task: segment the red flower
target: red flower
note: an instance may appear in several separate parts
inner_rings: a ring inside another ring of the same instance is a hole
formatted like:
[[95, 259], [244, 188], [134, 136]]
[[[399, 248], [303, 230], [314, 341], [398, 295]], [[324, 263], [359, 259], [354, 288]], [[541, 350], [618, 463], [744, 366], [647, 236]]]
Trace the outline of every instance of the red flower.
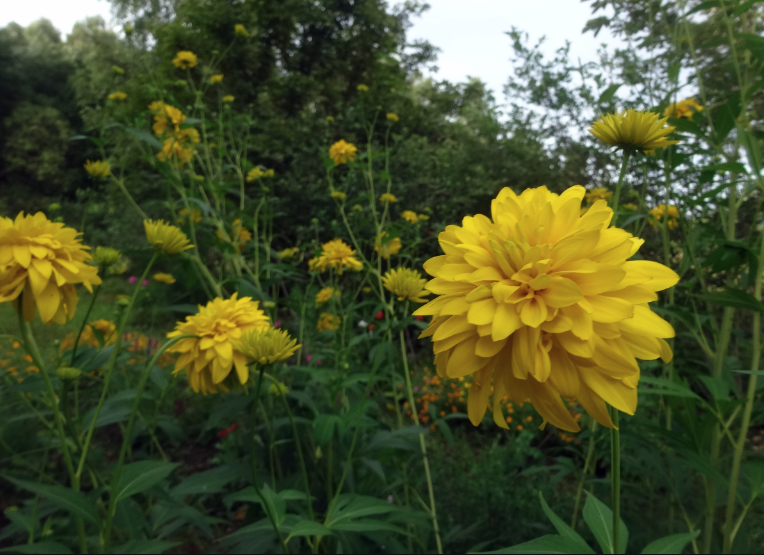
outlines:
[[368, 330], [371, 331], [374, 329], [375, 325], [376, 324], [371, 324], [368, 326]]
[[225, 438], [228, 435], [233, 432], [237, 429], [237, 424], [235, 423], [230, 426], [222, 430], [218, 433], [218, 438], [221, 439]]
[[375, 315], [375, 319], [378, 320], [380, 320], [384, 318], [384, 312], [385, 311], [381, 310]]

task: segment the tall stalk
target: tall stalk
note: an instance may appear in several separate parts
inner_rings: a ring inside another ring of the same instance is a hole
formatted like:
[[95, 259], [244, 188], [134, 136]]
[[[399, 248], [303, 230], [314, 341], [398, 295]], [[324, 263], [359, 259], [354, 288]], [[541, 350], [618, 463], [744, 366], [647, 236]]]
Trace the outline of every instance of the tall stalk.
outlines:
[[609, 407], [610, 415], [614, 426], [611, 430], [611, 475], [612, 497], [613, 527], [613, 554], [620, 554], [620, 490], [621, 480], [620, 457], [620, 440], [619, 419], [619, 414], [617, 409], [613, 407]]

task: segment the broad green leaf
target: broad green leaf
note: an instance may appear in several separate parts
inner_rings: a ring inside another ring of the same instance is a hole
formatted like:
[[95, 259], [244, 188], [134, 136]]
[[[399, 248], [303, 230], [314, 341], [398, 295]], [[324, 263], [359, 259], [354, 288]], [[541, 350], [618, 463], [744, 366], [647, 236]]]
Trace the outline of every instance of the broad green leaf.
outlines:
[[178, 545], [178, 542], [172, 542], [154, 539], [148, 540], [136, 540], [130, 541], [118, 547], [114, 547], [113, 552], [116, 553], [140, 555], [144, 555], [161, 554], [175, 546]]
[[557, 535], [547, 535], [535, 539], [528, 542], [511, 547], [488, 552], [481, 552], [485, 555], [494, 555], [509, 554], [513, 555], [528, 554], [576, 554], [581, 552], [576, 549], [576, 546], [571, 544], [567, 539]]
[[144, 130], [128, 127], [123, 128], [130, 134], [136, 137], [143, 142], [144, 142], [157, 149], [161, 149], [162, 145], [160, 141], [155, 137], [146, 131]]
[[747, 173], [747, 170], [743, 164], [738, 162], [728, 162], [706, 166], [700, 171], [728, 172], [739, 173]]
[[[610, 554], [614, 553], [613, 534], [613, 511], [592, 494], [586, 491], [587, 497], [583, 511], [583, 517], [602, 549], [603, 553]], [[628, 531], [622, 520], [620, 522], [620, 553], [626, 553], [626, 548], [628, 540]]]
[[127, 465], [123, 468], [117, 489], [117, 501], [130, 497], [151, 488], [165, 480], [179, 464], [177, 463], [169, 463], [162, 461], [141, 461]]
[[318, 445], [323, 446], [330, 442], [336, 430], [342, 427], [343, 423], [342, 419], [339, 416], [330, 414], [320, 414], [314, 421], [314, 439]]
[[20, 488], [44, 497], [63, 509], [97, 526], [101, 526], [101, 518], [94, 504], [83, 495], [71, 489], [60, 486], [45, 485], [3, 476], [7, 480], [11, 482]]
[[764, 304], [752, 295], [744, 291], [730, 288], [726, 288], [718, 292], [707, 293], [703, 295], [699, 295], [698, 298], [707, 302], [717, 305], [756, 312], [764, 313]]
[[740, 114], [741, 108], [741, 101], [740, 92], [738, 91], [731, 95], [725, 104], [718, 110], [716, 118], [714, 122], [714, 127], [717, 135], [717, 139], [720, 143], [724, 141], [732, 129], [735, 128], [737, 118]]
[[286, 501], [272, 490], [267, 484], [263, 484], [261, 490], [264, 501], [268, 511], [279, 527], [283, 523], [286, 516]]
[[595, 553], [588, 545], [583, 538], [553, 512], [545, 500], [542, 493], [539, 490], [539, 497], [542, 507], [546, 515], [561, 537], [569, 542], [571, 546], [575, 548], [576, 552], [580, 553], [591, 554]]
[[618, 90], [621, 86], [621, 84], [613, 84], [606, 88], [601, 95], [598, 102], [600, 104], [606, 104], [610, 102], [613, 98]]
[[332, 531], [321, 523], [308, 520], [303, 520], [294, 525], [290, 530], [289, 537], [319, 536], [317, 535], [326, 536], [332, 535]]
[[71, 555], [72, 551], [67, 547], [59, 542], [51, 541], [29, 544], [24, 544], [3, 549], [0, 549], [0, 553], [42, 554], [63, 555]]
[[762, 1], [763, 0], [748, 0], [737, 7], [734, 11], [733, 16], [737, 17], [741, 15], [750, 9], [753, 5]]
[[233, 472], [229, 465], [223, 465], [223, 466], [207, 471], [194, 474], [182, 480], [180, 484], [173, 488], [169, 493], [173, 496], [182, 496], [200, 494], [211, 494], [223, 491], [225, 486], [239, 477], [237, 473]]
[[688, 544], [697, 538], [701, 531], [698, 530], [692, 533], [677, 534], [665, 537], [652, 542], [641, 551], [642, 555], [655, 555], [659, 554], [676, 555], [680, 555]]
[[383, 521], [372, 519], [360, 519], [347, 522], [340, 522], [332, 525], [331, 529], [336, 531], [349, 532], [357, 532], [361, 533], [382, 531], [391, 532], [407, 535], [408, 533], [403, 529], [393, 524]]
[[[643, 375], [640, 379], [639, 393], [646, 394], [658, 394], [666, 396], [671, 396], [693, 398], [702, 401], [702, 398], [692, 391], [686, 384], [674, 382], [664, 378], [655, 378]], [[645, 387], [645, 385], [655, 386], [653, 388]]]
[[716, 8], [721, 6], [721, 0], [707, 0], [702, 2], [696, 6], [685, 13], [685, 17], [697, 12], [711, 9]]

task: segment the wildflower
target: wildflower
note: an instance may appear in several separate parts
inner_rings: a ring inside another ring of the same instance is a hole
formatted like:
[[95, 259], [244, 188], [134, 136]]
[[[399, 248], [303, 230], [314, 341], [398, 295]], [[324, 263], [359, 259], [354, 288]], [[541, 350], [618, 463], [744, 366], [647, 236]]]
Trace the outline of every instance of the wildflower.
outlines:
[[156, 136], [162, 136], [168, 129], [173, 133], [180, 131], [179, 126], [185, 121], [186, 117], [178, 108], [164, 103], [160, 101], [154, 101], [147, 108], [154, 113], [154, 122], [152, 129]]
[[301, 346], [297, 344], [297, 340], [293, 339], [287, 331], [269, 326], [251, 330], [243, 334], [238, 347], [248, 360], [261, 365], [271, 364], [283, 361], [292, 356]]
[[409, 222], [410, 223], [415, 224], [419, 221], [417, 214], [413, 211], [409, 210], [405, 210], [401, 213], [401, 217], [405, 220]]
[[213, 74], [209, 79], [209, 83], [212, 84], [216, 84], [221, 83], [224, 77], [224, 74]]
[[127, 94], [123, 92], [119, 91], [117, 91], [108, 95], [108, 99], [113, 101], [117, 101], [119, 102], [123, 101], [127, 98]]
[[233, 103], [233, 102], [235, 98], [233, 95], [226, 95], [221, 98], [223, 103], [228, 104]]
[[362, 320], [360, 320], [357, 325], [358, 325], [358, 327], [363, 329], [368, 327], [369, 325], [366, 321]]
[[335, 167], [353, 161], [357, 155], [357, 147], [353, 144], [345, 141], [342, 139], [333, 144], [330, 148], [329, 156], [334, 162]]
[[678, 228], [679, 226], [678, 218], [679, 214], [677, 208], [671, 204], [668, 208], [668, 212], [666, 209], [666, 205], [662, 203], [649, 211], [652, 216], [654, 218], [648, 221], [653, 228], [656, 228], [658, 224], [655, 222], [661, 222], [665, 216], [668, 218], [667, 227], [671, 230]]
[[588, 205], [592, 205], [599, 200], [603, 200], [608, 201], [612, 199], [613, 193], [609, 191], [604, 187], [599, 187], [589, 191], [585, 194], [585, 198]]
[[397, 254], [400, 250], [402, 246], [400, 239], [396, 237], [391, 239], [386, 239], [388, 232], [382, 232], [375, 241], [375, 251], [382, 257], [386, 259], [393, 255]]
[[58, 203], [50, 203], [48, 207], [48, 211], [53, 212], [57, 211], [61, 209], [61, 205]]
[[[191, 209], [191, 221], [196, 224], [200, 223], [203, 219], [203, 215], [200, 209]], [[189, 210], [183, 207], [178, 213], [179, 217], [177, 219], [177, 223], [186, 223], [189, 214]], [[196, 177], [201, 177], [200, 175]]]
[[363, 212], [363, 210], [364, 210], [362, 206], [358, 204], [355, 204], [352, 208], [353, 211], [359, 212]]
[[95, 250], [94, 259], [98, 266], [103, 269], [107, 269], [118, 261], [122, 256], [121, 252], [116, 249], [99, 246]]
[[368, 331], [371, 333], [375, 327], [377, 325], [375, 324], [370, 324], [368, 327]]
[[111, 173], [110, 163], [107, 161], [92, 161], [88, 160], [84, 166], [84, 167], [88, 174], [95, 178], [105, 178], [112, 174]]
[[330, 194], [331, 198], [343, 202], [345, 201], [347, 197], [346, 193], [338, 191], [332, 191]]
[[243, 24], [236, 24], [234, 28], [235, 34], [235, 35], [245, 37], [250, 37], [249, 33], [246, 28]]
[[397, 114], [391, 112], [386, 114], [386, 119], [391, 122], [394, 123], [399, 121], [399, 118]]
[[124, 69], [118, 66], [114, 65], [112, 67], [112, 71], [113, 73], [118, 75], [122, 75], [125, 73]]
[[218, 433], [218, 439], [222, 439], [226, 437], [237, 429], [238, 425], [235, 423], [230, 426], [225, 428], [219, 432]]
[[316, 296], [315, 301], [316, 306], [320, 306], [328, 301], [333, 297], [340, 297], [342, 292], [338, 290], [331, 287], [327, 287], [320, 290]]
[[248, 172], [246, 178], [246, 182], [251, 182], [256, 180], [264, 176], [264, 172], [260, 166], [256, 166]]
[[299, 251], [299, 249], [295, 247], [291, 248], [288, 248], [278, 252], [277, 255], [281, 260], [287, 260], [293, 258]]
[[481, 423], [493, 388], [494, 422], [506, 428], [500, 401], [506, 395], [515, 402], [531, 401], [544, 420], [564, 430], [579, 431], [579, 426], [560, 398], [576, 399], [587, 412], [605, 426], [612, 426], [605, 403], [631, 415], [636, 411], [639, 368], [635, 358], [671, 360], [672, 352], [664, 338], [674, 337], [673, 327], [650, 310], [648, 303], [657, 299], [656, 292], [673, 286], [679, 278], [673, 271], [659, 263], [641, 260], [627, 261], [644, 242], [621, 229], [608, 227], [614, 213], [601, 199], [582, 217], [578, 216], [585, 189], [575, 185], [560, 195], [550, 193], [546, 187], [525, 190], [520, 196], [505, 187], [492, 204], [492, 219], [482, 215], [464, 218], [462, 227], [450, 226], [438, 236], [446, 255], [430, 259], [423, 267], [433, 278], [425, 288], [439, 296], [413, 314], [435, 317], [421, 337], [433, 336], [438, 376], [456, 378], [472, 374], [468, 412], [473, 425]]
[[130, 276], [128, 280], [129, 284], [134, 284], [136, 283], [138, 278], [135, 276]]
[[430, 216], [426, 214], [420, 214], [419, 213], [418, 218], [420, 221], [426, 221], [430, 219]]
[[372, 292], [372, 291], [371, 287], [366, 286], [362, 288], [362, 292], [366, 294], [368, 294]]
[[389, 193], [385, 193], [381, 195], [380, 194], [379, 200], [380, 202], [385, 203], [393, 203], [397, 202], [397, 199], [393, 194]]
[[423, 288], [427, 282], [418, 271], [412, 269], [402, 268], [398, 268], [389, 271], [383, 276], [382, 281], [385, 288], [392, 293], [397, 296], [399, 301], [408, 300], [415, 303], [424, 303], [428, 301], [424, 297], [431, 293]]
[[675, 103], [677, 104], [672, 103], [664, 111], [664, 117], [679, 119], [680, 118], [693, 119], [694, 113], [702, 111], [704, 108], [692, 98], [687, 98]]
[[384, 318], [385, 316], [385, 314], [383, 310], [379, 310], [375, 315], [375, 319], [378, 320], [380, 320]]
[[198, 62], [197, 56], [193, 52], [189, 51], [179, 51], [176, 55], [172, 62], [175, 67], [181, 69], [187, 69], [192, 68], [196, 66]]
[[360, 271], [363, 267], [362, 263], [355, 257], [356, 251], [340, 239], [335, 239], [322, 245], [322, 251], [320, 256], [309, 261], [309, 268], [311, 271], [324, 272], [330, 269], [334, 269], [341, 275], [346, 268], [352, 271]]
[[[23, 317], [28, 322], [33, 322], [36, 306], [43, 323], [63, 324], [74, 316], [78, 300], [75, 284], [82, 283], [92, 294], [92, 285], [99, 285], [101, 281], [96, 267], [87, 263], [92, 259], [88, 247], [82, 245], [77, 230], [50, 221], [41, 211], [33, 215], [26, 215], [22, 212], [14, 219], [0, 217], [0, 303], [13, 301], [17, 309], [23, 311]], [[18, 306], [17, 299], [23, 293], [23, 306]]]
[[185, 233], [175, 226], [168, 224], [163, 220], [144, 220], [144, 226], [146, 234], [148, 240], [156, 249], [161, 250], [167, 254], [175, 254], [189, 249], [194, 248]]
[[326, 122], [329, 123], [331, 123], [335, 121], [335, 118], [332, 116], [327, 116], [326, 118]]
[[362, 92], [367, 92], [369, 91], [369, 87], [363, 84], [359, 84], [357, 87], [357, 91]]
[[624, 110], [619, 113], [604, 115], [590, 127], [589, 132], [604, 143], [627, 150], [637, 150], [644, 151], [667, 147], [679, 141], [668, 141], [665, 137], [676, 129], [672, 126], [665, 127], [667, 118], [659, 119], [659, 115], [652, 112], [629, 110]]
[[150, 282], [146, 279], [145, 279], [141, 281], [141, 286], [144, 287], [148, 286]]
[[161, 161], [173, 163], [179, 167], [191, 161], [193, 157], [193, 147], [200, 142], [199, 134], [197, 130], [192, 128], [176, 129], [165, 140], [161, 151], [157, 154], [157, 158]]
[[278, 320], [274, 322], [273, 327], [277, 329], [282, 327], [282, 322], [279, 320]]
[[[249, 297], [237, 298], [237, 292], [228, 299], [216, 298], [203, 307], [199, 305], [199, 312], [186, 318], [185, 322], [179, 322], [173, 332], [168, 333], [168, 338], [189, 334], [199, 337], [182, 339], [167, 351], [181, 353], [175, 364], [174, 374], [185, 369], [192, 389], [203, 394], [214, 393], [220, 388], [225, 392], [228, 388], [224, 383], [235, 366], [237, 382], [243, 385], [248, 381], [249, 371], [246, 358], [239, 348], [239, 343], [246, 332], [269, 327], [269, 320], [263, 311], [259, 309], [259, 303]], [[228, 383], [236, 383], [233, 378]]]
[[154, 274], [153, 277], [154, 280], [165, 284], [172, 284], [176, 283], [176, 280], [172, 274], [164, 273], [159, 272]]
[[273, 396], [278, 398], [284, 396], [288, 391], [288, 387], [280, 382], [278, 384], [272, 383], [269, 387], [269, 393]]
[[130, 260], [126, 257], [122, 257], [115, 263], [109, 268], [109, 273], [112, 275], [120, 275], [126, 272], [129, 268], [130, 264]]
[[317, 329], [320, 331], [333, 331], [338, 329], [341, 323], [341, 317], [333, 315], [329, 313], [322, 313], [319, 318], [317, 325]]

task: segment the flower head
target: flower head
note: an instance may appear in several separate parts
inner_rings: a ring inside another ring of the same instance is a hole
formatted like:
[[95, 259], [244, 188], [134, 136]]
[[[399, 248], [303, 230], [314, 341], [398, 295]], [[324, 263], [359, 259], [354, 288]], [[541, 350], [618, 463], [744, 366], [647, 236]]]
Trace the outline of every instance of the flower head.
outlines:
[[355, 257], [356, 251], [340, 239], [335, 239], [322, 245], [322, 251], [320, 255], [308, 262], [310, 271], [325, 272], [331, 268], [337, 271], [341, 275], [346, 268], [352, 271], [360, 271], [363, 267], [362, 263]]
[[217, 237], [221, 240], [232, 244], [238, 253], [240, 252], [252, 238], [251, 232], [243, 227], [240, 219], [236, 219], [232, 224], [232, 231], [230, 237], [219, 229], [216, 233]]
[[418, 271], [412, 269], [402, 268], [398, 268], [389, 271], [383, 276], [382, 281], [385, 288], [392, 293], [397, 296], [399, 301], [408, 300], [415, 303], [423, 303], [427, 302], [426, 296], [430, 295], [430, 292], [424, 289], [426, 281]]
[[393, 194], [389, 193], [384, 193], [379, 197], [379, 201], [383, 203], [393, 203], [397, 202], [397, 199]]
[[250, 37], [249, 33], [246, 28], [243, 24], [236, 24], [234, 28], [235, 34], [235, 35], [245, 37]]
[[[259, 307], [259, 303], [248, 297], [239, 299], [235, 293], [228, 299], [216, 298], [203, 307], [199, 306], [199, 312], [186, 318], [185, 322], [179, 322], [173, 332], [168, 333], [168, 338], [189, 334], [199, 337], [181, 339], [167, 351], [181, 353], [175, 364], [174, 374], [185, 369], [192, 389], [203, 394], [214, 393], [220, 388], [225, 392], [228, 388], [224, 383], [235, 366], [239, 384], [245, 384], [249, 377], [246, 358], [240, 349], [240, 343], [243, 336], [250, 331], [269, 327], [269, 319]], [[232, 379], [228, 384], [235, 383]]]
[[317, 329], [320, 331], [333, 331], [338, 329], [341, 324], [341, 318], [332, 314], [324, 312], [320, 316], [317, 325]]
[[160, 101], [154, 101], [149, 105], [148, 109], [154, 113], [154, 122], [152, 129], [156, 136], [162, 136], [169, 128], [169, 134], [173, 134], [181, 130], [179, 126], [185, 121], [186, 117], [179, 109], [175, 107]]
[[224, 74], [213, 74], [209, 79], [209, 83], [212, 84], [218, 84], [222, 82], [224, 77]]
[[284, 396], [288, 391], [288, 387], [284, 384], [278, 381], [278, 384], [274, 383], [270, 385], [268, 390], [271, 395], [275, 397], [280, 397]]
[[113, 101], [117, 101], [119, 102], [123, 101], [127, 98], [127, 94], [123, 92], [119, 91], [117, 91], [108, 95], [108, 99]]
[[233, 95], [226, 95], [221, 98], [222, 102], [226, 104], [229, 104], [234, 102], [235, 98]]
[[386, 114], [386, 119], [391, 122], [394, 123], [399, 121], [399, 116], [396, 114], [391, 112]]
[[410, 223], [415, 224], [419, 221], [417, 214], [413, 211], [409, 210], [404, 210], [401, 214], [402, 218]]
[[397, 254], [400, 251], [402, 244], [399, 238], [395, 237], [387, 240], [388, 234], [387, 232], [382, 232], [375, 241], [375, 251], [382, 257], [386, 259], [393, 255]]
[[679, 119], [680, 118], [693, 119], [694, 113], [702, 111], [704, 108], [692, 98], [688, 98], [680, 101], [675, 104], [673, 103], [666, 108], [664, 112], [664, 117]]
[[325, 303], [334, 297], [340, 297], [342, 292], [338, 290], [331, 287], [327, 287], [322, 289], [318, 292], [316, 296], [315, 301], [316, 306], [319, 306]]
[[668, 218], [667, 227], [671, 230], [678, 228], [679, 224], [678, 218], [679, 214], [676, 206], [670, 205], [666, 211], [666, 205], [662, 203], [649, 211], [652, 216], [654, 218], [648, 221], [653, 228], [656, 228], [661, 221], [666, 217]]
[[280, 260], [287, 260], [293, 258], [300, 250], [296, 247], [291, 247], [293, 248], [288, 248], [278, 252], [277, 255]]
[[172, 284], [176, 283], [176, 280], [172, 274], [159, 272], [153, 275], [153, 279], [158, 282], [166, 284]]
[[92, 286], [101, 283], [97, 267], [87, 264], [91, 259], [76, 230], [50, 221], [41, 211], [34, 215], [25, 215], [22, 211], [15, 220], [0, 217], [0, 303], [14, 301], [23, 293], [22, 307], [24, 319], [28, 322], [33, 322], [36, 306], [43, 323], [63, 324], [74, 316], [78, 300], [78, 296], [74, 285], [81, 283], [92, 293]]
[[329, 157], [334, 161], [334, 165], [337, 166], [351, 162], [357, 157], [357, 147], [353, 144], [345, 141], [342, 139], [333, 144], [330, 148]]
[[168, 224], [163, 220], [144, 220], [144, 227], [148, 241], [157, 249], [161, 250], [167, 254], [175, 254], [194, 247], [190, 242], [185, 233], [175, 226]]
[[111, 173], [110, 163], [107, 161], [92, 161], [88, 160], [84, 166], [84, 167], [88, 174], [95, 178], [105, 178], [112, 174]]
[[652, 112], [638, 111], [631, 109], [602, 116], [598, 121], [594, 122], [589, 130], [596, 138], [609, 145], [629, 150], [636, 150], [645, 151], [666, 147], [678, 143], [665, 138], [676, 129], [672, 126], [665, 126], [667, 118], [659, 119], [659, 115]]
[[639, 370], [636, 358], [670, 360], [672, 353], [664, 338], [674, 337], [673, 327], [650, 310], [648, 303], [657, 299], [656, 292], [673, 286], [679, 279], [676, 273], [659, 263], [643, 260], [629, 261], [643, 242], [624, 230], [609, 226], [614, 212], [600, 199], [583, 216], [579, 215], [585, 188], [576, 185], [557, 196], [544, 187], [526, 190], [520, 195], [505, 187], [492, 202], [492, 219], [482, 215], [464, 218], [462, 226], [449, 226], [438, 237], [445, 254], [431, 259], [423, 266], [433, 278], [425, 288], [439, 296], [413, 314], [434, 317], [423, 337], [433, 337], [437, 372], [442, 377], [457, 378], [473, 374], [467, 413], [475, 426], [483, 419], [492, 391], [494, 422], [506, 428], [501, 402], [505, 395], [517, 402], [530, 401], [545, 420], [562, 429], [576, 431], [580, 428], [561, 399], [577, 400], [600, 424], [612, 426], [605, 403], [631, 415], [636, 411]]
[[122, 253], [116, 249], [108, 247], [98, 246], [95, 250], [94, 259], [99, 267], [105, 269], [109, 268], [118, 262], [122, 257]]
[[291, 338], [290, 334], [285, 330], [269, 326], [249, 331], [242, 336], [239, 348], [248, 360], [261, 365], [272, 364], [286, 360], [294, 354], [301, 346], [297, 344], [297, 340]]
[[187, 69], [192, 68], [196, 66], [198, 62], [197, 56], [193, 52], [189, 51], [179, 51], [176, 55], [172, 62], [175, 67], [181, 69]]
[[[200, 223], [203, 219], [203, 214], [200, 209], [192, 208], [191, 211], [191, 221], [196, 224]], [[177, 219], [177, 223], [186, 223], [189, 214], [189, 210], [183, 207], [178, 213], [179, 217]]]
[[596, 201], [601, 200], [610, 201], [613, 197], [613, 193], [609, 191], [604, 187], [599, 187], [589, 191], [585, 195], [586, 203], [590, 205], [594, 204]]
[[331, 191], [330, 193], [330, 197], [336, 200], [341, 201], [345, 201], [347, 197], [346, 193], [339, 191]]
[[369, 91], [369, 87], [364, 84], [359, 84], [357, 87], [357, 91], [362, 92], [367, 92]]

